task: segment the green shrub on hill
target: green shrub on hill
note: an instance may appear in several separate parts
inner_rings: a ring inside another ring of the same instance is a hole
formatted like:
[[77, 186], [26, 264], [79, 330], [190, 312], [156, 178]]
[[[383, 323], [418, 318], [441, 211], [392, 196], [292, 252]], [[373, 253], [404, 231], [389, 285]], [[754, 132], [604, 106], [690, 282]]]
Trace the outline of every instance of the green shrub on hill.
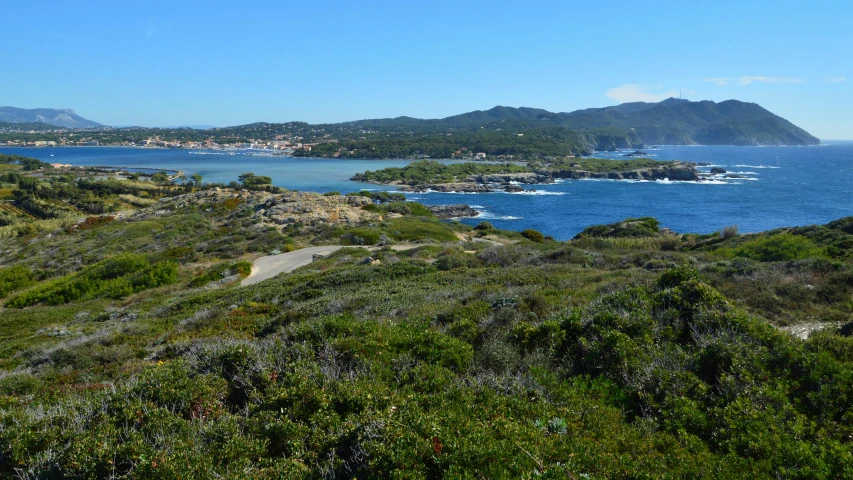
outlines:
[[4, 297], [11, 292], [28, 286], [32, 284], [34, 280], [34, 276], [30, 269], [21, 265], [9, 266], [11, 267], [0, 268], [0, 298]]
[[101, 297], [112, 298], [122, 298], [140, 291], [173, 283], [178, 279], [178, 266], [172, 262], [151, 263], [145, 256], [134, 254], [121, 254], [94, 264], [77, 273], [42, 283], [36, 287], [12, 297], [6, 301], [5, 306], [12, 308], [22, 308], [37, 304], [58, 305], [78, 300]]
[[588, 227], [574, 237], [576, 239], [584, 237], [591, 237], [606, 238], [608, 237], [623, 238], [651, 237], [660, 235], [660, 224], [657, 219], [650, 217], [643, 217], [639, 218], [630, 218], [620, 222], [604, 225], [597, 225]]
[[532, 171], [527, 167], [508, 163], [500, 164], [469, 163], [446, 164], [430, 160], [423, 160], [410, 163], [404, 167], [392, 167], [375, 171], [366, 171], [353, 177], [354, 180], [381, 183], [397, 182], [409, 185], [419, 185], [435, 183], [449, 183], [462, 180], [470, 175], [482, 175], [504, 173], [520, 173]]
[[523, 237], [534, 242], [541, 243], [545, 241], [544, 235], [540, 232], [536, 230], [532, 229], [522, 230], [521, 234]]
[[759, 238], [748, 241], [729, 251], [724, 252], [734, 256], [748, 258], [753, 260], [765, 262], [798, 260], [826, 256], [826, 250], [817, 246], [814, 242], [802, 236], [785, 233]]
[[236, 263], [224, 262], [209, 268], [202, 273], [198, 275], [189, 282], [189, 287], [201, 287], [213, 282], [221, 281], [230, 277], [235, 277], [241, 279], [246, 277], [251, 274], [252, 264], [245, 261], [235, 262]]

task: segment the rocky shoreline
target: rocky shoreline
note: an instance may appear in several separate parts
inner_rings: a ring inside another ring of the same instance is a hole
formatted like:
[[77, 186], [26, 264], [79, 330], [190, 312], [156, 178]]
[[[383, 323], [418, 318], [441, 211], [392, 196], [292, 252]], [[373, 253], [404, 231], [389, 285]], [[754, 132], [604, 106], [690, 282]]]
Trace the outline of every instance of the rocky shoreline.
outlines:
[[500, 191], [513, 192], [536, 191], [527, 189], [520, 185], [552, 184], [557, 180], [572, 180], [595, 179], [649, 181], [684, 181], [701, 182], [706, 180], [707, 175], [697, 170], [697, 163], [676, 161], [664, 166], [613, 172], [600, 172], [583, 170], [578, 168], [551, 170], [543, 170], [531, 172], [482, 175], [471, 175], [458, 182], [444, 183], [430, 183], [407, 185], [400, 181], [372, 182], [359, 175], [353, 176], [351, 180], [382, 185], [393, 186], [398, 190], [404, 192], [423, 193], [428, 191], [446, 193], [492, 193]]

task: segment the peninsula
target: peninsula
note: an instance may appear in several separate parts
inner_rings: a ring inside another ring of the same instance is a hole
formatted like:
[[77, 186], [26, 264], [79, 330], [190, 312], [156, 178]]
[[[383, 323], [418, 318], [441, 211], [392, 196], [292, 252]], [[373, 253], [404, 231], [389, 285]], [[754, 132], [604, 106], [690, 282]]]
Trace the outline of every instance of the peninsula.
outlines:
[[393, 167], [375, 171], [368, 171], [354, 175], [350, 180], [392, 186], [401, 191], [410, 192], [436, 191], [441, 192], [486, 193], [498, 191], [524, 192], [522, 185], [549, 184], [561, 179], [592, 179], [664, 181], [703, 181], [706, 175], [698, 170], [696, 163], [676, 161], [657, 161], [644, 158], [623, 161], [588, 158], [567, 158], [545, 162], [511, 163], [494, 164], [469, 162], [454, 164], [444, 164], [436, 161], [424, 160], [414, 162], [404, 167]]

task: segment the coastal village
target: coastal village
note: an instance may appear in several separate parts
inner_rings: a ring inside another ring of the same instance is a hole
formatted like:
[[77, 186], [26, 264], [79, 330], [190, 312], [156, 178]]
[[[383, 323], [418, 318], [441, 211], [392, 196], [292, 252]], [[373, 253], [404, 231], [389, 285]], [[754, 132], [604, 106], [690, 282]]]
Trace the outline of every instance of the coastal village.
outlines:
[[[6, 140], [0, 139], [0, 146], [37, 148], [54, 147], [83, 146], [87, 147], [108, 146], [197, 150], [229, 151], [234, 150], [257, 150], [262, 154], [287, 156], [302, 153], [311, 152], [313, 148], [322, 143], [338, 143], [338, 139], [326, 133], [308, 144], [302, 136], [284, 135], [276, 135], [270, 140], [236, 137], [230, 142], [225, 138], [216, 139], [212, 136], [202, 141], [187, 141], [163, 138], [157, 134], [139, 141], [113, 141], [105, 142], [96, 138], [93, 134], [101, 134], [105, 129], [53, 130], [51, 136], [57, 140], [33, 140], [28, 138], [45, 132], [18, 130], [4, 133], [14, 133], [23, 134], [18, 137]], [[463, 147], [452, 154], [454, 158], [481, 160], [487, 159], [487, 153], [471, 151]], [[500, 160], [513, 160], [515, 155], [498, 155], [493, 158]], [[347, 150], [340, 147], [331, 157], [340, 157]], [[419, 159], [427, 159], [431, 156], [422, 154], [415, 157]], [[370, 131], [362, 131], [363, 134], [377, 133]]]
[[[127, 141], [115, 143], [111, 142], [109, 146], [156, 148], [225, 150], [232, 149], [246, 149], [267, 150], [273, 153], [288, 155], [300, 150], [310, 151], [316, 144], [280, 139], [281, 140], [266, 141], [250, 139], [244, 142], [236, 143], [220, 143], [212, 139], [204, 141], [183, 141], [162, 139], [158, 136], [154, 136], [136, 143]], [[102, 146], [100, 141], [87, 137], [74, 138], [74, 133], [66, 137], [62, 137], [58, 140], [14, 140], [0, 141], [0, 146], [15, 147], [54, 147], [77, 146]]]

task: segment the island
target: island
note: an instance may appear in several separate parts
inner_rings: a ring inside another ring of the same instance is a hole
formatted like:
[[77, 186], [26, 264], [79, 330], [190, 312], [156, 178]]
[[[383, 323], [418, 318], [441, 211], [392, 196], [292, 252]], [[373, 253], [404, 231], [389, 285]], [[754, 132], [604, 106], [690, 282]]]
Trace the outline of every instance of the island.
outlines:
[[526, 191], [521, 185], [549, 184], [561, 179], [579, 180], [584, 179], [597, 179], [647, 181], [683, 181], [700, 182], [705, 180], [709, 175], [699, 171], [695, 163], [679, 161], [659, 161], [647, 159], [623, 160], [612, 160], [589, 158], [567, 158], [544, 162], [510, 163], [478, 163], [472, 162], [449, 164], [428, 160], [416, 161], [404, 167], [392, 167], [374, 171], [367, 171], [354, 175], [350, 180], [394, 187], [401, 192], [418, 192], [433, 191], [451, 193], [489, 193], [497, 191], [516, 192]]

